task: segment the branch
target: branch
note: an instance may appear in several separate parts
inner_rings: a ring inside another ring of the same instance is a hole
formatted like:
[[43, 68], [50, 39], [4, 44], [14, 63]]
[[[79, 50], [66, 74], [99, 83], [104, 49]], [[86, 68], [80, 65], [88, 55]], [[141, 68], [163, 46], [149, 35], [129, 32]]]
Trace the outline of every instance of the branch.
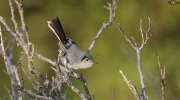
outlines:
[[[124, 31], [121, 27], [119, 23], [116, 25], [116, 26], [122, 35], [125, 39], [131, 46], [134, 50], [135, 49], [134, 45], [136, 44], [133, 44], [133, 43], [126, 35]], [[133, 38], [133, 37], [132, 36], [132, 38]]]
[[13, 23], [15, 28], [15, 32], [17, 33], [18, 39], [19, 37], [22, 41], [23, 38], [21, 32], [19, 30], [18, 24], [15, 18], [15, 6], [12, 0], [9, 0], [9, 4], [11, 12], [11, 19]]
[[162, 68], [161, 69], [160, 58], [156, 50], [155, 53], [156, 51], [157, 62], [158, 60], [158, 66], [160, 71], [161, 79], [161, 90], [162, 96], [162, 100], [165, 100], [165, 90], [166, 81], [165, 77], [166, 79], [165, 74], [165, 66]]
[[[24, 93], [25, 93], [32, 96], [33, 97], [37, 98], [35, 99], [48, 100], [55, 100], [53, 98], [39, 95], [38, 94], [33, 92], [30, 90], [26, 89], [23, 87], [19, 85], [17, 85], [16, 88], [17, 89], [23, 92]], [[29, 99], [30, 99], [30, 98], [29, 97]]]
[[[24, 41], [21, 40], [23, 39], [20, 39], [17, 32], [15, 32], [10, 28], [5, 20], [6, 19], [1, 16], [0, 17], [0, 21], [4, 26], [8, 32], [12, 35], [19, 44], [23, 46], [24, 45], [25, 45]], [[16, 26], [15, 25], [15, 27], [16, 27]]]
[[25, 25], [24, 12], [23, 7], [22, 0], [17, 1], [19, 0], [14, 0], [17, 6], [20, 17], [21, 23], [21, 27], [25, 35], [26, 39], [25, 39], [27, 43], [31, 42], [29, 40], [28, 30], [26, 24]]
[[21, 94], [23, 93], [19, 92], [18, 94], [18, 92], [15, 88], [15, 86], [16, 84], [21, 85], [19, 76], [17, 72], [17, 70], [13, 64], [12, 66], [11, 60], [11, 56], [7, 56], [6, 52], [4, 48], [3, 38], [1, 28], [0, 26], [0, 39], [1, 37], [0, 41], [1, 45], [0, 43], [1, 46], [3, 59], [4, 59], [6, 70], [8, 74], [10, 77], [12, 89], [12, 93], [11, 96], [13, 100], [22, 100], [22, 95]]
[[83, 94], [79, 89], [72, 85], [72, 81], [71, 83], [68, 79], [67, 83], [68, 85], [71, 89], [73, 91], [80, 96], [82, 100], [92, 100], [91, 97], [90, 95], [90, 97]]
[[[140, 47], [138, 48], [141, 49], [144, 47], [145, 44], [146, 46], [147, 42], [152, 35], [153, 34], [150, 34], [151, 29], [152, 31], [153, 26], [150, 18], [148, 16], [149, 26], [148, 24], [148, 29], [146, 30], [144, 30], [142, 25], [142, 21], [140, 18], [140, 31], [142, 39], [142, 42]], [[144, 36], [145, 33], [145, 38]]]
[[131, 83], [132, 82], [128, 80], [124, 74], [122, 70], [119, 70], [119, 71], [123, 78], [125, 82], [130, 89], [131, 91], [134, 95], [137, 100], [139, 100], [139, 95], [136, 89]]
[[83, 74], [79, 74], [77, 75], [73, 75], [77, 78], [78, 78], [83, 85], [85, 93], [86, 93], [86, 98], [87, 96], [88, 100], [92, 100], [90, 93], [88, 88], [87, 83], [85, 79], [82, 75]]
[[88, 52], [90, 52], [94, 46], [100, 36], [105, 29], [110, 26], [115, 18], [116, 14], [115, 13], [118, 6], [118, 2], [120, 1], [116, 0], [112, 0], [112, 3], [108, 3], [107, 2], [108, 6], [104, 6], [108, 11], [109, 9], [109, 14], [110, 12], [109, 17], [109, 18], [108, 22], [104, 22], [103, 24], [96, 35], [93, 39], [93, 40], [87, 51]]
[[142, 40], [141, 44], [140, 45], [139, 47], [133, 36], [131, 38], [133, 39], [131, 40], [127, 37], [125, 33], [121, 27], [120, 24], [117, 24], [116, 27], [117, 27], [119, 31], [125, 39], [131, 46], [133, 49], [134, 50], [136, 51], [137, 59], [136, 57], [137, 61], [137, 67], [139, 74], [141, 86], [142, 95], [138, 98], [141, 99], [146, 100], [148, 99], [146, 95], [145, 87], [144, 78], [142, 70], [141, 59], [141, 52], [144, 47], [145, 44], [147, 44], [147, 42], [149, 39], [151, 35], [150, 32], [153, 26], [152, 27], [152, 23], [149, 17], [148, 16], [149, 26], [148, 24], [148, 29], [146, 30], [143, 29], [142, 25], [142, 21], [140, 18], [140, 32]]

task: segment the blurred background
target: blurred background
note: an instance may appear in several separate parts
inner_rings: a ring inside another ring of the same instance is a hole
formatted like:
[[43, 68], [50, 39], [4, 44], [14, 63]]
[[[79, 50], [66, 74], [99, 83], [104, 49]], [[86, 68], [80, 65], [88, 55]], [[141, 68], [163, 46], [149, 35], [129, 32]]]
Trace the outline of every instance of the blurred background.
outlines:
[[[120, 68], [135, 87], [136, 86], [139, 92], [141, 87], [140, 85], [139, 76], [136, 66], [136, 55], [134, 51], [121, 35], [115, 26], [116, 23], [120, 23], [123, 29], [128, 36], [134, 36], [137, 42], [141, 41], [139, 29], [139, 25], [140, 19], [142, 19], [144, 28], [147, 29], [148, 17], [150, 17], [153, 22], [154, 26], [153, 30], [151, 31], [152, 35], [148, 43], [144, 48], [141, 56], [146, 89], [149, 100], [161, 100], [161, 95], [160, 72], [158, 66], [155, 51], [156, 49], [159, 55], [162, 67], [166, 65], [166, 80], [167, 82], [165, 92], [166, 96], [166, 100], [180, 100], [180, 61], [179, 63], [180, 55], [179, 51], [180, 49], [180, 4], [172, 5], [168, 4], [168, 0], [120, 0], [116, 14], [116, 18], [111, 26], [106, 29], [100, 37], [93, 49], [91, 53], [94, 58], [99, 64], [94, 65], [93, 67], [85, 70], [78, 70], [77, 73], [82, 73], [86, 79], [90, 92], [96, 100], [133, 100], [135, 99], [129, 88], [128, 88], [119, 72]], [[24, 0], [24, 11], [25, 21], [28, 27], [30, 39], [34, 44], [35, 50], [46, 57], [53, 60], [57, 59], [58, 49], [57, 44], [58, 40], [48, 27], [46, 22], [52, 18], [59, 17], [63, 25], [64, 30], [68, 37], [72, 38], [83, 50], [87, 50], [94, 37], [100, 28], [103, 22], [108, 20], [109, 16], [109, 11], [103, 8], [107, 3], [112, 1], [110, 0]], [[10, 89], [9, 77], [2, 71], [5, 69], [3, 60], [1, 56], [0, 61], [0, 98], [9, 97], [6, 88]], [[35, 57], [34, 59], [36, 68], [45, 74], [46, 72], [50, 80], [55, 74], [54, 71], [49, 67], [53, 67]], [[6, 17], [6, 20], [10, 22], [10, 12], [8, 0], [0, 0], [0, 16]], [[69, 98], [78, 100], [80, 98], [65, 86], [63, 91], [66, 91]], [[19, 47], [15, 47], [16, 52], [14, 54], [14, 64], [17, 65], [19, 58]], [[81, 83], [75, 79], [72, 79], [74, 85], [83, 90]], [[25, 82], [25, 86], [31, 88], [29, 82]]]

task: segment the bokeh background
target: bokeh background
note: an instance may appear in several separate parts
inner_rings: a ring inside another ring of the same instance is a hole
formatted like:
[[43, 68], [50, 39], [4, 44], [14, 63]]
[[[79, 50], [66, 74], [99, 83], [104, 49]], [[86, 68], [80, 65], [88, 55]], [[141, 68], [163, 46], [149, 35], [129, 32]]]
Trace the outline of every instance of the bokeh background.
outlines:
[[[160, 72], [158, 68], [155, 52], [156, 49], [159, 54], [162, 66], [166, 65], [166, 79], [167, 83], [165, 92], [166, 94], [166, 100], [180, 100], [180, 72], [179, 74], [180, 66], [180, 52], [179, 54], [180, 46], [180, 4], [172, 5], [168, 4], [168, 0], [120, 0], [116, 14], [116, 18], [113, 24], [104, 31], [91, 53], [95, 60], [100, 62], [91, 68], [84, 70], [78, 70], [77, 73], [82, 73], [85, 78], [86, 78], [90, 92], [94, 96], [96, 100], [134, 100], [135, 98], [123, 80], [122, 76], [120, 75], [119, 70], [121, 69], [134, 86], [140, 91], [140, 84], [138, 72], [136, 66], [136, 57], [135, 53], [119, 32], [115, 26], [116, 23], [120, 23], [125, 32], [129, 37], [134, 36], [137, 41], [140, 42], [139, 22], [142, 18], [144, 25], [145, 30], [147, 28], [148, 16], [152, 19], [154, 26], [153, 30], [151, 32], [152, 36], [145, 47], [142, 52], [142, 62], [147, 94], [150, 100], [161, 100]], [[34, 44], [36, 51], [53, 60], [57, 59], [58, 49], [57, 44], [58, 40], [50, 30], [47, 25], [47, 21], [57, 16], [60, 18], [67, 36], [73, 39], [83, 50], [87, 50], [94, 37], [100, 28], [103, 22], [108, 20], [109, 14], [108, 10], [104, 9], [106, 4], [112, 0], [24, 0], [25, 21], [28, 26], [30, 39]], [[10, 89], [9, 77], [2, 71], [5, 69], [1, 56], [0, 61], [0, 98], [9, 96], [5, 88], [6, 87]], [[50, 79], [55, 74], [51, 68], [51, 65], [43, 62], [35, 57], [35, 67], [45, 74], [46, 72]], [[0, 0], [0, 15], [6, 18], [10, 23], [10, 12], [8, 0]], [[66, 91], [69, 98], [74, 100], [75, 99], [81, 99], [69, 89], [64, 86], [64, 91]], [[16, 51], [14, 54], [14, 64], [18, 64], [19, 55], [18, 51], [19, 47], [15, 47]], [[83, 89], [79, 81], [72, 79], [73, 83], [79, 88]], [[29, 82], [25, 82], [25, 86], [31, 88]]]

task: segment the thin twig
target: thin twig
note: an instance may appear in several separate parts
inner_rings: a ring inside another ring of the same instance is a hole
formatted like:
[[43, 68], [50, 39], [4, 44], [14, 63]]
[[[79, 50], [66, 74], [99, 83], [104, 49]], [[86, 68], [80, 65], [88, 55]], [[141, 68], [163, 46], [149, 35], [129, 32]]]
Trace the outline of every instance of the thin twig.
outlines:
[[165, 66], [162, 68], [161, 69], [160, 58], [156, 50], [155, 53], [156, 51], [157, 62], [158, 60], [158, 66], [160, 71], [161, 79], [161, 90], [162, 96], [162, 100], [165, 100], [165, 90], [166, 81], [165, 77], [166, 79], [165, 74]]
[[55, 100], [50, 97], [43, 96], [39, 95], [38, 94], [33, 92], [30, 90], [26, 89], [23, 87], [19, 85], [19, 86], [16, 87], [16, 88], [24, 93], [25, 93], [32, 96], [33, 97], [37, 98], [35, 99], [48, 100]]
[[21, 32], [19, 30], [18, 24], [15, 17], [15, 5], [13, 1], [11, 0], [9, 0], [9, 4], [11, 12], [11, 19], [13, 23], [15, 28], [15, 32], [17, 33], [18, 37], [18, 38], [22, 40], [23, 39], [22, 36]]
[[116, 25], [117, 29], [118, 29], [127, 42], [130, 44], [133, 49], [135, 49], [134, 45], [131, 40], [127, 37], [124, 31], [120, 25], [119, 23], [117, 24]]
[[13, 36], [18, 43], [18, 44], [23, 45], [25, 45], [24, 41], [22, 41], [19, 37], [16, 32], [15, 32], [10, 28], [5, 20], [5, 17], [4, 19], [1, 15], [0, 17], [0, 21], [4, 26], [9, 33]]
[[18, 95], [18, 93], [16, 89], [15, 90], [15, 85], [18, 84], [20, 85], [21, 84], [19, 78], [17, 71], [14, 65], [13, 66], [9, 57], [8, 57], [5, 51], [4, 47], [3, 38], [1, 30], [1, 26], [0, 29], [0, 37], [1, 39], [0, 40], [2, 52], [3, 60], [4, 58], [5, 65], [7, 72], [9, 75], [11, 80], [12, 92], [11, 97], [12, 95], [13, 100], [22, 100], [22, 96], [17, 96], [20, 94], [22, 93], [20, 91]]
[[72, 84], [72, 81], [71, 83], [68, 79], [67, 82], [68, 86], [72, 89], [71, 90], [78, 94], [81, 98], [83, 100], [91, 100], [91, 98], [89, 98], [85, 95], [77, 88]]
[[27, 43], [31, 42], [29, 40], [28, 30], [26, 24], [25, 25], [24, 13], [22, 0], [17, 1], [19, 0], [14, 0], [17, 6], [20, 17], [21, 23], [21, 27], [25, 35], [26, 39], [25, 39]]
[[90, 93], [88, 88], [87, 83], [85, 79], [82, 75], [83, 74], [79, 74], [78, 76], [77, 74], [77, 77], [81, 82], [83, 85], [85, 93], [86, 91], [86, 97], [89, 99], [87, 100], [92, 100]]
[[93, 40], [87, 51], [90, 52], [94, 46], [100, 36], [105, 29], [112, 24], [113, 20], [114, 20], [116, 15], [115, 14], [117, 13], [115, 13], [118, 6], [118, 2], [120, 1], [116, 0], [112, 0], [112, 3], [108, 3], [107, 2], [108, 6], [104, 6], [108, 11], [109, 9], [109, 14], [110, 12], [109, 17], [109, 18], [108, 22], [104, 22], [103, 24], [96, 35], [93, 39]]
[[[144, 30], [142, 24], [142, 19], [140, 22], [140, 32], [142, 36], [142, 42], [140, 48], [139, 46], [140, 51], [144, 46], [145, 44], [146, 46], [147, 42], [151, 36], [152, 34], [149, 32], [152, 30], [153, 26], [151, 21], [149, 17], [148, 18], [148, 23], [149, 21], [148, 28], [147, 30]], [[145, 33], [145, 38], [144, 36]], [[142, 30], [143, 30], [143, 31], [142, 32]]]
[[44, 61], [54, 66], [56, 66], [56, 63], [53, 61], [45, 57], [37, 52], [34, 52], [34, 53], [37, 57], [43, 61]]
[[19, 70], [20, 78], [21, 76], [22, 85], [24, 85], [24, 80], [25, 82], [23, 75], [23, 64], [22, 66], [24, 59], [24, 53], [21, 53], [21, 58], [20, 56], [19, 62], [17, 68]]
[[136, 89], [131, 83], [132, 82], [128, 80], [124, 74], [122, 70], [119, 70], [119, 71], [123, 78], [125, 82], [132, 92], [137, 100], [139, 100], [139, 95]]

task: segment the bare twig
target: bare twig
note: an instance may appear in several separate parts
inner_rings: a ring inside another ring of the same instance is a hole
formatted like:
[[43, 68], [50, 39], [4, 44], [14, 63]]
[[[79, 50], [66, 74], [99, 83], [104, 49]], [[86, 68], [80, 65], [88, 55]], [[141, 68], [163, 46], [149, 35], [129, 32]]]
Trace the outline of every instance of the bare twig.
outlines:
[[[85, 93], [86, 91], [86, 97], [89, 99], [87, 100], [92, 100], [90, 93], [88, 88], [87, 83], [85, 79], [82, 75], [83, 74], [78, 74], [80, 75], [76, 75], [76, 79], [77, 77], [81, 82], [83, 85]], [[75, 75], [74, 74], [74, 76], [75, 76]]]
[[[150, 34], [150, 32], [153, 27], [152, 23], [149, 17], [148, 16], [149, 26], [148, 24], [148, 29], [146, 30], [144, 30], [142, 25], [142, 21], [140, 18], [140, 31], [142, 39], [142, 42], [140, 48], [139, 46], [140, 51], [144, 46], [145, 44], [146, 46], [147, 42], [151, 36], [153, 34]], [[144, 36], [145, 33], [145, 38]]]
[[141, 51], [144, 47], [145, 44], [147, 44], [147, 42], [149, 39], [151, 35], [150, 32], [153, 26], [152, 27], [152, 23], [149, 17], [148, 16], [149, 26], [148, 24], [148, 29], [146, 30], [143, 29], [142, 25], [142, 21], [140, 18], [140, 32], [142, 39], [142, 41], [139, 47], [133, 36], [131, 38], [133, 39], [131, 40], [127, 37], [125, 33], [119, 24], [117, 25], [116, 25], [118, 29], [122, 35], [125, 39], [131, 46], [136, 52], [137, 58], [137, 67], [139, 74], [141, 86], [142, 94], [139, 98], [140, 99], [146, 100], [148, 99], [146, 95], [145, 87], [144, 78], [142, 71], [141, 58]]
[[0, 44], [1, 42], [0, 46], [1, 45], [3, 60], [4, 59], [6, 69], [8, 74], [9, 74], [11, 81], [12, 90], [12, 94], [11, 95], [13, 100], [22, 100], [22, 94], [21, 96], [22, 93], [17, 91], [15, 88], [16, 85], [20, 85], [21, 84], [20, 81], [19, 76], [17, 72], [17, 70], [13, 64], [12, 66], [11, 59], [11, 55], [10, 57], [8, 56], [7, 55], [4, 48], [3, 38], [1, 30], [1, 26], [0, 29], [0, 39], [1, 37]]
[[25, 25], [24, 13], [22, 0], [17, 1], [19, 0], [14, 0], [17, 6], [20, 17], [21, 23], [21, 27], [25, 35], [26, 39], [25, 39], [27, 43], [31, 42], [29, 40], [28, 30], [26, 24]]
[[109, 18], [108, 22], [104, 22], [103, 24], [96, 35], [93, 39], [92, 43], [91, 44], [88, 49], [88, 52], [90, 52], [94, 46], [100, 36], [105, 29], [112, 24], [113, 20], [114, 20], [116, 15], [115, 14], [117, 13], [115, 13], [118, 6], [118, 2], [120, 1], [116, 0], [112, 0], [112, 3], [108, 3], [107, 2], [108, 6], [104, 6], [108, 11], [109, 9], [109, 14], [110, 12], [109, 17]]
[[10, 28], [5, 20], [5, 17], [4, 19], [1, 15], [0, 17], [0, 21], [4, 26], [9, 33], [13, 36], [18, 43], [18, 44], [23, 45], [25, 45], [24, 41], [22, 41], [19, 37], [17, 32], [15, 32]]
[[33, 92], [30, 90], [26, 89], [23, 87], [19, 85], [19, 86], [16, 87], [16, 88], [24, 93], [25, 93], [32, 96], [33, 97], [37, 98], [35, 99], [48, 100], [56, 100], [50, 97], [38, 95], [38, 94]]
[[24, 80], [25, 82], [23, 75], [23, 64], [22, 66], [24, 59], [24, 53], [21, 53], [21, 58], [20, 56], [19, 62], [17, 68], [19, 72], [20, 77], [22, 82], [22, 85], [24, 85]]
[[136, 89], [131, 83], [132, 82], [128, 80], [124, 74], [122, 70], [119, 70], [119, 71], [123, 78], [125, 82], [132, 92], [137, 100], [139, 100], [139, 95]]
[[68, 85], [71, 89], [73, 91], [78, 94], [81, 98], [83, 100], [91, 100], [91, 97], [89, 97], [83, 94], [79, 89], [72, 85], [72, 81], [71, 83], [68, 79], [67, 83]]
[[[5, 20], [1, 15], [0, 17], [0, 21], [5, 27], [8, 32], [14, 37], [16, 41], [19, 45], [19, 46], [23, 48], [24, 51], [28, 58], [28, 66], [32, 74], [40, 76], [43, 80], [46, 80], [46, 78], [41, 72], [36, 69], [35, 68], [33, 64], [34, 48], [32, 44], [32, 43], [28, 42], [30, 41], [26, 39], [28, 38], [24, 38], [23, 33], [20, 31], [19, 30], [18, 24], [15, 18], [15, 14], [14, 10], [15, 10], [14, 2], [11, 0], [9, 0], [10, 9], [11, 9], [12, 22], [14, 23], [15, 31], [15, 32], [9, 27]], [[13, 93], [12, 95], [14, 99], [12, 100], [17, 100], [14, 98], [18, 98], [18, 100], [20, 100], [22, 99], [22, 95], [20, 93], [22, 92], [19, 92], [19, 96], [18, 97], [17, 91], [14, 87], [18, 85], [21, 86], [16, 66], [13, 66], [11, 63], [10, 59], [6, 57], [6, 51], [3, 50], [4, 59], [6, 63], [6, 68], [8, 72], [10, 77], [12, 80], [12, 91], [13, 89], [12, 93]], [[26, 27], [25, 26], [25, 25], [23, 13], [22, 9], [22, 4], [19, 3], [21, 2], [15, 1], [16, 7], [20, 8], [18, 10], [20, 14], [20, 18], [22, 23], [22, 27]], [[26, 34], [28, 34], [27, 30], [24, 28], [23, 31]], [[13, 52], [11, 48], [9, 49], [11, 50], [10, 53], [12, 53]], [[4, 42], [1, 42], [1, 46], [3, 43]], [[26, 35], [27, 37], [29, 36], [27, 35]], [[2, 34], [1, 37], [2, 39]], [[20, 10], [22, 11], [19, 11]]]
[[166, 83], [165, 74], [165, 66], [162, 68], [161, 69], [160, 58], [156, 50], [155, 53], [156, 51], [157, 62], [158, 60], [158, 66], [160, 71], [161, 79], [161, 88], [162, 96], [162, 100], [165, 100], [165, 87]]
[[56, 63], [53, 61], [47, 58], [40, 54], [36, 52], [33, 53], [37, 56], [37, 57], [43, 61], [44, 61], [54, 66], [56, 66]]
[[17, 33], [18, 37], [22, 40], [23, 38], [21, 32], [19, 30], [18, 24], [15, 18], [15, 5], [13, 1], [11, 0], [9, 0], [9, 5], [11, 9], [10, 8], [11, 12], [11, 19], [14, 25], [16, 33]]

